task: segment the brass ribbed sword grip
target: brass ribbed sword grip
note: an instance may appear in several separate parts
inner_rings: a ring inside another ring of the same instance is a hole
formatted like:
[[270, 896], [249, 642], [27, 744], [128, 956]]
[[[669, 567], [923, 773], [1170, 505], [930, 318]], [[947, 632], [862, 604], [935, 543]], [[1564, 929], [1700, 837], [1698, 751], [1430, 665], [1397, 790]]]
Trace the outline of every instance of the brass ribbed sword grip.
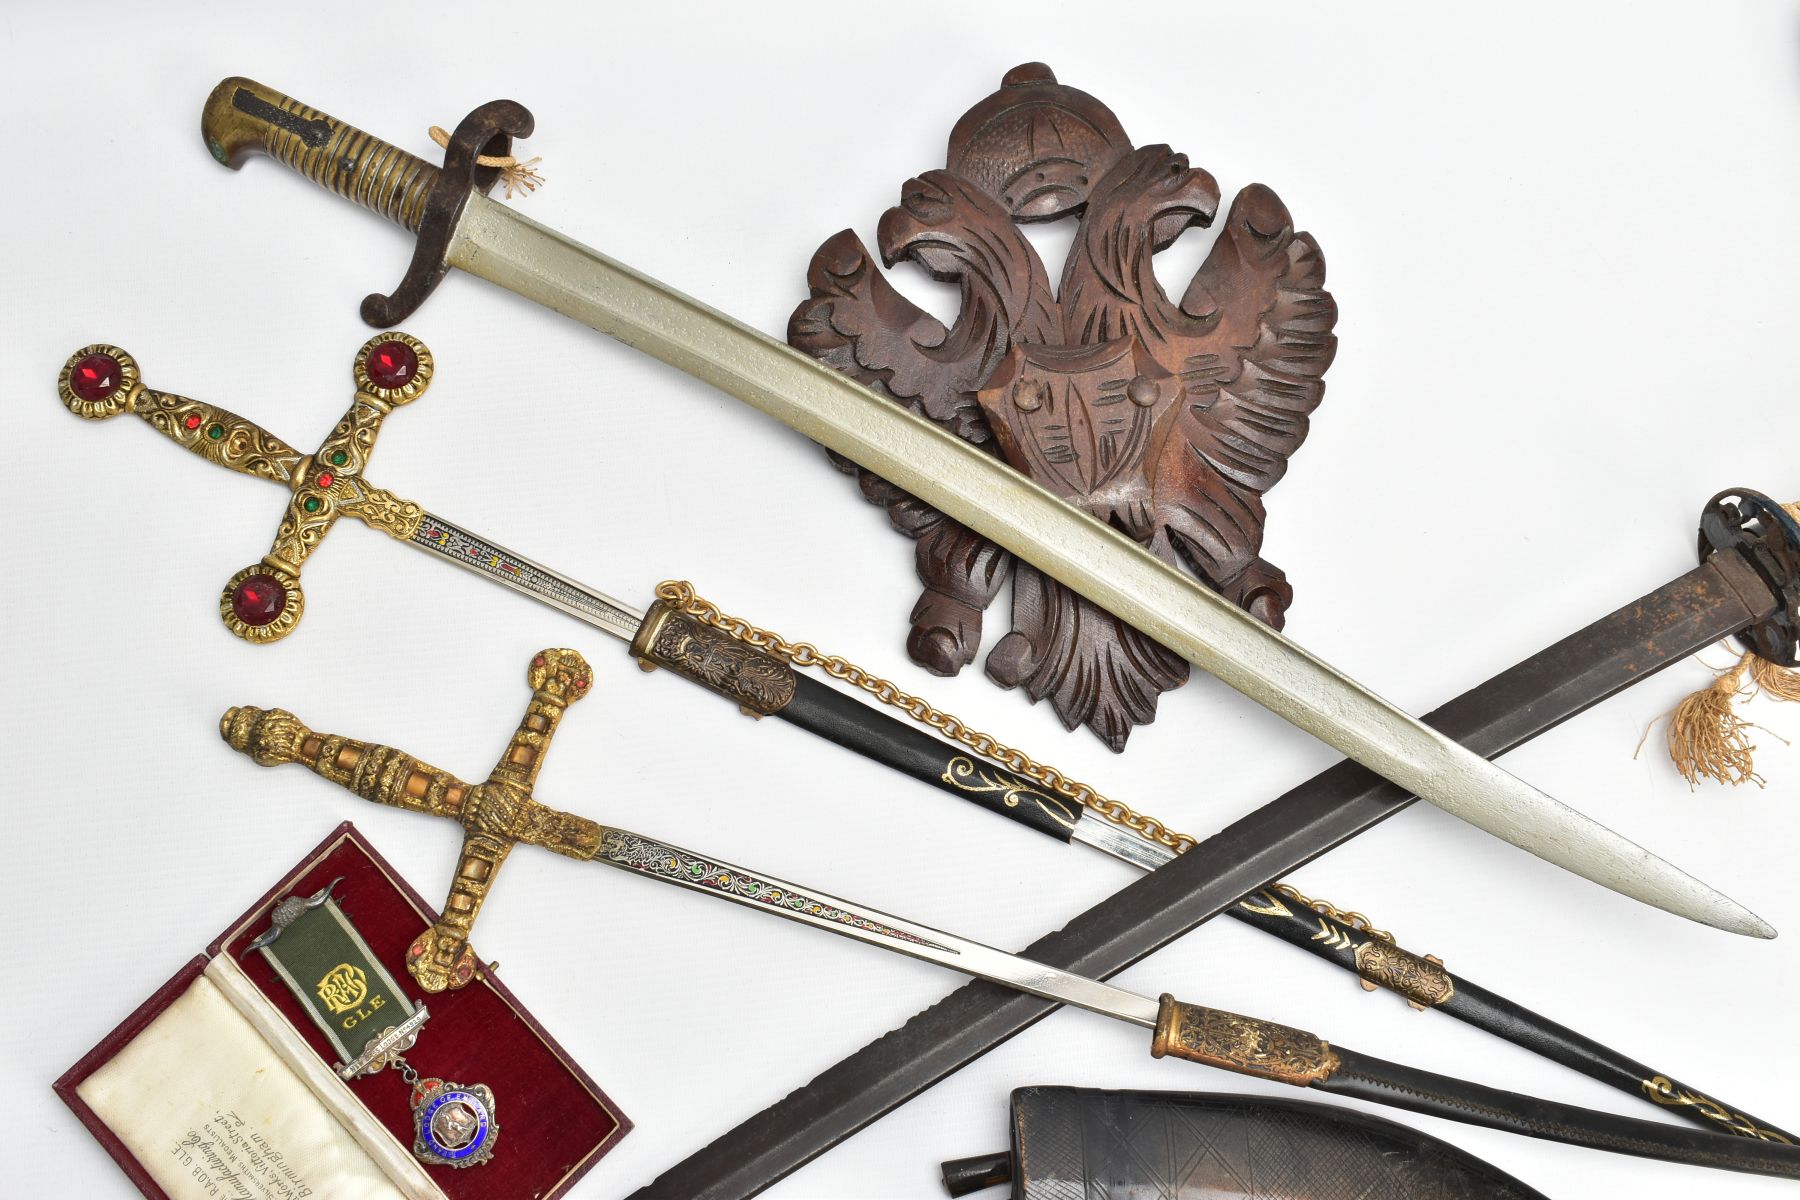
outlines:
[[439, 169], [413, 155], [262, 84], [239, 76], [221, 81], [208, 98], [202, 114], [202, 134], [212, 155], [233, 170], [257, 152], [271, 156], [329, 191], [381, 215], [415, 233], [421, 228], [427, 201], [437, 181]]
[[469, 786], [450, 774], [391, 747], [366, 743], [345, 736], [316, 733], [287, 710], [247, 706], [230, 708], [221, 719], [221, 736], [231, 747], [267, 767], [295, 762], [373, 803], [460, 820]]
[[513, 101], [498, 100], [479, 106], [462, 119], [448, 139], [442, 168], [435, 167], [393, 146], [255, 81], [232, 76], [215, 87], [202, 111], [202, 136], [216, 160], [235, 170], [251, 154], [266, 153], [331, 192], [386, 217], [417, 235], [412, 260], [404, 277], [391, 293], [370, 293], [363, 302], [361, 315], [370, 326], [393, 327], [417, 309], [449, 270], [448, 249], [470, 196], [489, 192], [501, 176], [494, 160], [509, 158], [513, 138], [529, 136], [534, 124], [529, 112]]

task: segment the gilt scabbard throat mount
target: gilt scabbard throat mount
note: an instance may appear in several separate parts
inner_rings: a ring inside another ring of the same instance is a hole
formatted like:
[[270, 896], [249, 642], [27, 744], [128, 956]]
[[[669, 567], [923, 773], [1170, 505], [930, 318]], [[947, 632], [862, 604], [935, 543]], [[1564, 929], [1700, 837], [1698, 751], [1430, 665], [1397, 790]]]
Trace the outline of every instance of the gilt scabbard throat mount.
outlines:
[[331, 895], [339, 880], [309, 896], [291, 895], [274, 907], [270, 927], [250, 944], [267, 959], [342, 1059], [333, 1069], [345, 1081], [397, 1069], [410, 1087], [415, 1139], [412, 1153], [426, 1164], [461, 1168], [490, 1162], [499, 1134], [494, 1092], [484, 1084], [462, 1084], [435, 1077], [423, 1077], [403, 1056], [417, 1045], [430, 1015], [425, 1004], [415, 1004], [380, 961]]

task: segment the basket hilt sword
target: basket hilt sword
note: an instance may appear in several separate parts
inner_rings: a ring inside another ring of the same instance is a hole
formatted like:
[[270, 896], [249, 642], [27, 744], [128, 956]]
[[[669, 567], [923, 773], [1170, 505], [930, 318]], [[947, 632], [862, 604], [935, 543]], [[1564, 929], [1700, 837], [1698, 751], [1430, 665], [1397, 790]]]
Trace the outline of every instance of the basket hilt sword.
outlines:
[[[1636, 1119], [1493, 1089], [1358, 1053], [1293, 1027], [1178, 1000], [1165, 992], [1158, 1000], [1012, 954], [814, 889], [619, 828], [605, 826], [546, 807], [529, 794], [528, 782], [509, 776], [498, 785], [498, 801], [485, 799], [496, 780], [473, 789], [401, 751], [311, 731], [290, 712], [243, 707], [229, 710], [221, 720], [221, 735], [233, 747], [265, 767], [294, 761], [370, 800], [457, 819], [469, 833], [448, 908], [460, 904], [467, 917], [451, 924], [463, 953], [479, 905], [512, 844], [534, 844], [577, 859], [588, 859], [785, 918], [1152, 1030], [1151, 1055], [1179, 1058], [1262, 1079], [1322, 1090], [1563, 1143], [1715, 1168], [1800, 1179], [1800, 1147]], [[525, 720], [502, 760], [502, 768], [533, 743], [533, 718], [547, 702], [560, 707], [587, 690], [591, 675], [577, 652], [545, 649], [532, 661], [533, 698]], [[438, 976], [420, 976], [414, 944], [414, 973], [429, 989]], [[528, 756], [522, 766], [533, 767], [540, 756]], [[481, 878], [469, 879], [472, 862]]]
[[531, 131], [530, 117], [520, 106], [504, 100], [479, 108], [457, 127], [441, 172], [340, 121], [248, 78], [228, 78], [215, 87], [202, 110], [201, 134], [217, 160], [233, 168], [255, 153], [268, 154], [328, 189], [417, 233], [412, 270], [393, 296], [364, 302], [364, 319], [387, 326], [407, 315], [453, 265], [625, 342], [745, 402], [936, 508], [1282, 717], [1427, 801], [1526, 851], [1615, 891], [1687, 918], [1749, 936], [1773, 937], [1773, 928], [1739, 904], [1435, 731], [1108, 526], [947, 430], [759, 331], [488, 199], [474, 171], [483, 142]]
[[[288, 508], [270, 555], [231, 577], [218, 605], [228, 629], [257, 645], [291, 633], [301, 617], [300, 565], [340, 515], [349, 516], [625, 640], [646, 669], [660, 665], [730, 700], [752, 716], [770, 714], [1048, 837], [1080, 842], [1148, 871], [1172, 859], [1176, 850], [1111, 823], [1022, 775], [986, 761], [793, 670], [785, 661], [725, 634], [665, 598], [645, 613], [463, 529], [370, 483], [363, 474], [383, 415], [425, 393], [435, 364], [425, 344], [401, 332], [371, 337], [352, 359], [356, 396], [331, 436], [313, 455], [305, 456], [253, 422], [221, 407], [143, 386], [137, 360], [116, 345], [91, 345], [69, 357], [58, 390], [69, 410], [93, 420], [130, 412], [207, 461], [290, 487]], [[1430, 1006], [1622, 1089], [1673, 1107], [1698, 1122], [1752, 1136], [1786, 1138], [1782, 1132], [1446, 970], [1436, 957], [1411, 954], [1356, 913], [1346, 914], [1278, 883], [1226, 909], [1231, 916], [1405, 998], [1414, 1007]], [[1702, 524], [1702, 554], [1729, 549], [1775, 579], [1782, 563], [1748, 527], [1780, 510], [1760, 494], [1739, 490], [1709, 503]], [[1792, 604], [1741, 632], [1746, 643], [1792, 658]], [[430, 960], [443, 975], [470, 962], [446, 932]], [[460, 798], [449, 783], [430, 794]], [[1800, 554], [1800, 526], [1787, 543]], [[321, 488], [319, 465], [335, 474]]]

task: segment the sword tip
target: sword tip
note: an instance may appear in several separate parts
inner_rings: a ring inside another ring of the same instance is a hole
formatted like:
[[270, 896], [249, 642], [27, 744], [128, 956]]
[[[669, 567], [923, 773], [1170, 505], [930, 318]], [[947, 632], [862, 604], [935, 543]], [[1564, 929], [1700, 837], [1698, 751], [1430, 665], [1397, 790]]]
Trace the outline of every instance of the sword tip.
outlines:
[[[1715, 900], [1705, 915], [1694, 918], [1712, 927], [1735, 934], [1765, 940], [1774, 940], [1779, 932], [1769, 923], [1731, 899], [1715, 892]], [[1692, 915], [1684, 911], [1677, 915]]]

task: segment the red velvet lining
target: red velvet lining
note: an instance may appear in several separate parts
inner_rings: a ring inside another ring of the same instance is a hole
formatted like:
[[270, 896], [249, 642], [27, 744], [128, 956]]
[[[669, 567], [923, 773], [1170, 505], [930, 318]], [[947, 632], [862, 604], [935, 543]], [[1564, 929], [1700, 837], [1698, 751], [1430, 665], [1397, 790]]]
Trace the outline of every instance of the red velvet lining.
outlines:
[[[371, 948], [415, 1002], [424, 1001], [432, 1013], [407, 1061], [424, 1075], [493, 1088], [500, 1134], [492, 1162], [473, 1168], [426, 1167], [436, 1183], [451, 1199], [560, 1197], [631, 1128], [630, 1122], [495, 977], [485, 972], [464, 989], [426, 997], [403, 968], [405, 949], [436, 915], [346, 821], [209, 948], [208, 955], [228, 954], [328, 1065], [339, 1057], [263, 955], [246, 948], [267, 926], [273, 905], [290, 894], [310, 894], [342, 876], [334, 896]], [[56, 1083], [56, 1089], [146, 1195], [161, 1200], [162, 1195], [74, 1093], [74, 1088], [134, 1036], [192, 980], [193, 963]], [[414, 1140], [408, 1088], [397, 1072], [390, 1071], [347, 1084], [377, 1119], [406, 1147]]]

